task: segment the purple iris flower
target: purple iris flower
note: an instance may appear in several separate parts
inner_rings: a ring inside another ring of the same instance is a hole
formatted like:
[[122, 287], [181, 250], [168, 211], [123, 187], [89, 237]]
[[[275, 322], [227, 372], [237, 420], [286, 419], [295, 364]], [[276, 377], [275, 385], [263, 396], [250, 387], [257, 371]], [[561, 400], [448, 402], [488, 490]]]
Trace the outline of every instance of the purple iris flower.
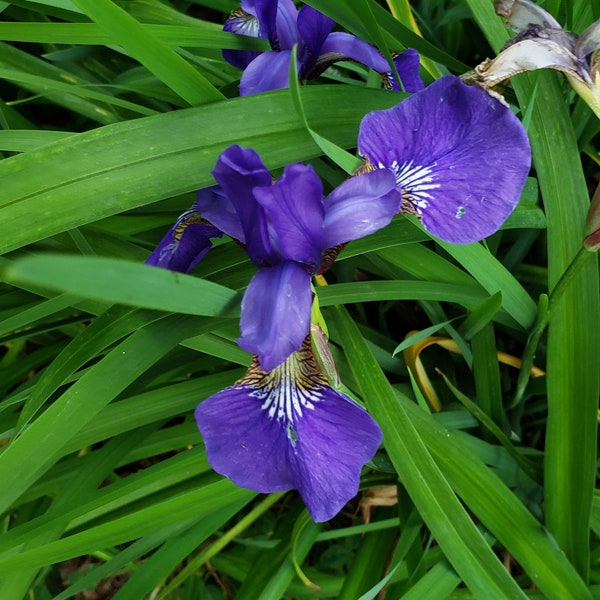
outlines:
[[[224, 31], [268, 39], [273, 50], [267, 52], [224, 50], [222, 55], [231, 65], [244, 70], [240, 83], [240, 95], [247, 95], [289, 86], [289, 70], [293, 46], [297, 45], [298, 78], [303, 81], [315, 78], [335, 62], [342, 60], [355, 60], [386, 75], [386, 81], [391, 89], [401, 89], [399, 84], [390, 73], [387, 61], [376, 48], [348, 33], [332, 32], [335, 23], [332, 19], [308, 5], [303, 5], [298, 12], [292, 0], [242, 0], [240, 9], [234, 11], [224, 26]], [[419, 57], [415, 50], [409, 49], [393, 59], [405, 91], [412, 92], [424, 88], [419, 73]]]
[[232, 386], [204, 400], [195, 411], [196, 420], [206, 446], [207, 458], [214, 469], [240, 486], [264, 493], [298, 489], [313, 519], [318, 522], [329, 520], [358, 492], [361, 467], [372, 458], [381, 442], [381, 430], [366, 411], [345, 395], [329, 386], [327, 378], [318, 368], [308, 337], [299, 351], [292, 354], [271, 372], [264, 372], [255, 358], [246, 375]]
[[531, 164], [531, 151], [527, 135], [521, 123], [507, 106], [482, 89], [466, 85], [458, 77], [445, 76], [390, 109], [368, 113], [361, 122], [358, 141], [359, 151], [369, 167], [391, 169], [395, 172], [397, 184], [403, 195], [402, 212], [415, 214], [420, 217], [426, 230], [442, 240], [453, 243], [469, 243], [483, 239], [496, 231], [517, 205]]
[[401, 196], [395, 186], [395, 177], [391, 170], [383, 169], [348, 179], [324, 198], [321, 180], [310, 165], [295, 163], [286, 166], [280, 178], [273, 182], [272, 175], [254, 150], [232, 145], [220, 155], [213, 173], [218, 185], [198, 192], [196, 210], [221, 231], [244, 244], [251, 260], [260, 268], [243, 296], [240, 323], [242, 335], [238, 341], [241, 347], [258, 356], [261, 367], [270, 372], [301, 346], [309, 331], [312, 300], [311, 277], [319, 271], [325, 251], [346, 242], [363, 237], [387, 225], [400, 208]]
[[187, 273], [211, 247], [210, 238], [226, 234], [243, 244], [250, 258], [260, 268], [249, 284], [242, 301], [239, 346], [257, 356], [264, 371], [270, 371], [280, 364], [293, 352], [298, 351], [309, 332], [312, 301], [311, 277], [332, 262], [328, 250], [347, 242], [367, 235], [387, 225], [400, 208], [402, 199], [392, 169], [381, 169], [348, 179], [324, 198], [321, 180], [310, 165], [295, 163], [288, 165], [276, 182], [255, 151], [235, 145], [225, 150], [218, 159], [213, 174], [218, 185], [198, 191], [195, 207], [181, 216], [146, 262], [153, 265]]

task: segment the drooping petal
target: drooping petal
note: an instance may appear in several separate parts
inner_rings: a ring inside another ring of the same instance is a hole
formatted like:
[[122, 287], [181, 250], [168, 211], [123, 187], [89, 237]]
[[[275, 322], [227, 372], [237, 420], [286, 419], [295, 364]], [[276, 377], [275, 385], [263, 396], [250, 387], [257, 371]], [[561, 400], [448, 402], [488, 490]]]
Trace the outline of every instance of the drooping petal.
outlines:
[[282, 491], [294, 489], [293, 471], [288, 462], [287, 449], [289, 442], [285, 429], [274, 419], [269, 418], [267, 412], [262, 409], [263, 400], [257, 396], [254, 386], [241, 384], [230, 387], [204, 400], [196, 409], [195, 416], [206, 447], [208, 461], [214, 470], [230, 479], [237, 485], [263, 493]]
[[381, 55], [377, 49], [364, 41], [350, 34], [342, 32], [333, 32], [326, 39], [321, 48], [321, 55], [318, 62], [317, 70], [322, 71], [334, 62], [341, 60], [354, 60], [367, 66], [379, 72], [385, 72], [389, 70], [389, 66], [386, 59]]
[[328, 386], [326, 378], [319, 372], [310, 348], [310, 342], [305, 341], [301, 351], [294, 354], [274, 371], [265, 373], [254, 360], [245, 377], [229, 388], [203, 401], [196, 410], [195, 416], [206, 446], [208, 460], [216, 471], [228, 477], [238, 485], [262, 492], [298, 489], [314, 520], [322, 522], [333, 517], [358, 491], [361, 468], [375, 453], [381, 441], [381, 433], [378, 426], [364, 410], [346, 396]]
[[273, 369], [301, 347], [303, 341], [309, 332], [312, 298], [310, 283], [311, 275], [306, 266], [291, 261], [287, 261], [274, 266], [260, 269], [251, 281], [243, 297], [240, 321], [241, 336], [238, 340], [239, 345], [244, 349], [258, 356], [262, 368], [267, 372]]
[[145, 263], [151, 265], [187, 274], [202, 259], [212, 246], [210, 237], [222, 237], [223, 233], [204, 219], [194, 209], [190, 209], [180, 216], [173, 226], [146, 260]]
[[370, 172], [350, 178], [332, 191], [324, 201], [326, 211], [323, 227], [323, 248], [330, 248], [349, 241], [363, 237], [387, 225], [393, 217], [401, 209], [402, 197], [396, 186], [395, 173], [390, 169], [377, 169]]
[[320, 55], [323, 44], [333, 28], [335, 22], [327, 16], [312, 7], [308, 5], [303, 5], [299, 12], [297, 24], [298, 31], [303, 43], [299, 60], [301, 64], [300, 75], [300, 79], [307, 79], [310, 73], [314, 68]]
[[517, 204], [529, 170], [531, 157], [529, 142], [524, 128], [510, 109], [481, 89], [465, 85], [459, 78], [447, 75], [390, 110], [368, 113], [361, 123], [359, 135], [359, 151], [377, 168], [393, 168], [405, 200], [421, 218], [425, 229], [443, 240], [455, 243], [468, 243], [482, 239], [497, 230]]
[[295, 163], [286, 166], [282, 175], [272, 186], [254, 189], [255, 199], [264, 208], [268, 220], [272, 253], [278, 253], [282, 260], [290, 260], [302, 263], [316, 268], [321, 260], [321, 243], [324, 208], [322, 196], [322, 184], [319, 177], [310, 165]]
[[574, 77], [588, 85], [592, 83], [586, 64], [578, 59], [569, 48], [570, 47], [552, 39], [540, 38], [528, 38], [517, 42], [507, 47], [495, 59], [487, 59], [474, 69], [480, 80], [486, 88], [492, 88], [508, 78], [523, 72], [546, 68], [552, 68]]
[[387, 84], [392, 91], [405, 91], [409, 93], [413, 93], [421, 90], [425, 87], [420, 76], [420, 60], [418, 52], [412, 48], [408, 48], [403, 52], [393, 57], [394, 65], [399, 76], [402, 87], [396, 79], [395, 75], [391, 72], [386, 73], [386, 78]]
[[[267, 38], [267, 33], [261, 27], [258, 19], [253, 12], [251, 7], [247, 6], [248, 11], [244, 9], [243, 3], [241, 8], [234, 11], [226, 21], [223, 27], [223, 31], [258, 38]], [[229, 64], [242, 70], [246, 68], [254, 58], [261, 53], [257, 51], [224, 49], [222, 52], [223, 57]]]
[[231, 200], [227, 197], [222, 189], [218, 184], [207, 188], [200, 189], [197, 193], [195, 206], [197, 212], [207, 220], [215, 225], [221, 231], [231, 237], [245, 244], [245, 236], [240, 219]]
[[271, 90], [280, 89], [289, 87], [289, 73], [291, 58], [291, 51], [272, 51], [263, 53], [253, 60], [244, 71], [241, 78], [239, 88], [241, 96], [245, 96], [259, 93]]
[[[271, 175], [259, 156], [254, 150], [234, 145], [229, 147], [219, 156], [215, 168], [212, 172], [215, 179], [220, 186], [224, 195], [232, 203], [241, 225], [247, 250], [250, 257], [258, 266], [262, 265], [270, 255], [270, 251], [267, 227], [264, 211], [254, 198], [253, 189], [258, 186], [266, 186], [271, 184]], [[232, 221], [229, 206], [224, 206], [222, 215], [229, 225]], [[225, 224], [224, 222], [218, 221], [211, 214], [211, 222]]]
[[360, 481], [360, 470], [365, 463], [372, 458], [381, 442], [381, 433], [379, 427], [366, 411], [346, 396], [328, 386], [321, 388], [321, 401], [315, 404], [314, 410], [305, 412], [304, 416], [296, 421], [295, 427], [298, 438], [296, 446], [296, 462], [299, 475], [298, 489], [313, 519], [318, 522], [329, 520], [338, 513], [347, 502], [357, 494]]

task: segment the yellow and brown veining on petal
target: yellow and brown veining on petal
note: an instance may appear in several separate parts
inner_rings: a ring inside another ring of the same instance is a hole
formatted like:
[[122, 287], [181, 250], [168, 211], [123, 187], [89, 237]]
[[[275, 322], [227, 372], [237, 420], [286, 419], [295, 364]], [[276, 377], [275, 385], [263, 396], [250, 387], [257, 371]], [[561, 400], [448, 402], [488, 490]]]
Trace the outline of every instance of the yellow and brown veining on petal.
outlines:
[[324, 250], [321, 257], [321, 263], [315, 275], [321, 275], [326, 272], [331, 268], [338, 256], [347, 244], [343, 243], [331, 248]]
[[176, 241], [180, 241], [186, 228], [193, 224], [203, 224], [207, 226], [211, 226], [211, 223], [194, 210], [193, 209], [180, 216], [173, 229], [173, 237]]
[[245, 376], [236, 382], [235, 386], [252, 387], [251, 395], [262, 401], [262, 409], [268, 412], [269, 417], [285, 421], [289, 424], [294, 423], [296, 419], [302, 417], [305, 410], [312, 410], [315, 404], [323, 400], [323, 389], [328, 387], [328, 379], [319, 369], [314, 356], [309, 336], [306, 337], [300, 350], [291, 354], [285, 361], [270, 372], [265, 372], [261, 367], [255, 356]]
[[258, 358], [254, 356], [246, 374], [235, 383], [235, 385], [249, 385], [256, 388], [275, 387], [281, 385], [284, 380], [291, 380], [302, 389], [327, 385], [329, 380], [319, 371], [313, 352], [309, 335], [304, 341], [299, 351], [293, 353], [282, 363], [270, 372], [266, 372], [261, 368]]
[[422, 216], [416, 208], [411, 198], [411, 195], [409, 191], [404, 189], [402, 192], [402, 203], [400, 213], [414, 215], [420, 218]]
[[357, 176], [372, 172], [376, 170], [376, 167], [370, 162], [369, 157], [365, 155], [363, 159], [364, 163], [353, 172], [352, 176]]

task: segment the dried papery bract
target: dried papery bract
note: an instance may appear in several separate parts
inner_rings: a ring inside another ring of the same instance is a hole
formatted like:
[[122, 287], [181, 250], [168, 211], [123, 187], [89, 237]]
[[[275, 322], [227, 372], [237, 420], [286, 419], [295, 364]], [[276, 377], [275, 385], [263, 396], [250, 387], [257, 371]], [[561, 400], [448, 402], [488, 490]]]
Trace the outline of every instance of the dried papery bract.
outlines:
[[528, 0], [497, 0], [495, 4], [497, 13], [506, 19], [507, 25], [518, 33], [494, 59], [487, 59], [475, 68], [474, 72], [467, 75], [466, 79], [473, 81], [486, 88], [491, 88], [517, 74], [538, 69], [550, 68], [562, 72], [571, 86], [600, 118], [600, 20], [592, 24], [579, 36], [563, 29], [553, 17], [539, 6]]

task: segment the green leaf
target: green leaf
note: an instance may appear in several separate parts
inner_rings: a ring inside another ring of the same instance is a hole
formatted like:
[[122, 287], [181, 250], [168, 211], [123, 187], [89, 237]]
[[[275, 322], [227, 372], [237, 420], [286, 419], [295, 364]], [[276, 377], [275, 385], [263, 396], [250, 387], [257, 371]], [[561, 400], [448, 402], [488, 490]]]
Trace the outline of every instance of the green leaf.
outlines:
[[502, 308], [502, 293], [499, 291], [492, 295], [483, 302], [470, 313], [458, 329], [459, 333], [467, 340], [469, 340], [490, 323], [496, 314]]
[[[76, 135], [47, 147], [0, 161], [0, 175], [3, 191], [0, 201], [5, 236], [0, 240], [0, 253], [5, 252], [123, 211], [214, 184], [210, 173], [220, 152], [233, 143], [255, 148], [270, 168], [277, 168], [296, 160], [305, 160], [319, 155], [320, 151], [296, 115], [288, 89], [253, 96], [212, 103], [208, 105], [130, 121]], [[379, 90], [340, 86], [313, 86], [303, 90], [303, 105], [309, 114], [314, 115], [311, 126], [322, 136], [343, 147], [355, 146], [359, 121], [368, 110], [388, 108], [396, 103], [394, 94]]]
[[[597, 404], [600, 391], [600, 371], [595, 358], [600, 355], [600, 339], [596, 333], [597, 324], [600, 319], [600, 300], [597, 259], [593, 257], [580, 271], [551, 313], [548, 328], [547, 361], [548, 418], [546, 431], [545, 476], [545, 510], [548, 527], [561, 547], [585, 578], [589, 568], [589, 519], [596, 476], [597, 432]], [[540, 72], [530, 131], [535, 163], [548, 221], [548, 273], [550, 289], [555, 285], [581, 247], [585, 220], [588, 208], [588, 194], [569, 113], [555, 74]], [[530, 86], [524, 77], [517, 87], [518, 96], [525, 100]], [[564, 198], [573, 199], [567, 205]]]
[[18, 284], [31, 284], [99, 300], [143, 308], [204, 316], [236, 316], [239, 298], [238, 293], [213, 282], [155, 267], [121, 260], [95, 257], [52, 255], [40, 255], [20, 259], [0, 272], [0, 276], [6, 281]]
[[[194, 320], [189, 317], [177, 316], [152, 323], [138, 330], [115, 348], [101, 361], [87, 372], [58, 399], [17, 438], [12, 440], [0, 455], [0, 479], [4, 482], [5, 490], [0, 499], [0, 513], [4, 511], [63, 454], [63, 449], [73, 436], [95, 417], [122, 390], [184, 338], [199, 333], [203, 324], [202, 320]], [[39, 448], [45, 448], [42, 455]]]
[[415, 505], [448, 559], [474, 594], [489, 598], [526, 598], [523, 593], [501, 564], [471, 520], [436, 464], [402, 404], [394, 401], [394, 392], [366, 346], [356, 326], [341, 308], [334, 312], [336, 324], [340, 331], [345, 351], [356, 379], [359, 383], [368, 408], [382, 428], [386, 448], [402, 482], [407, 489]]
[[199, 105], [224, 98], [205, 77], [167, 45], [163, 43], [131, 16], [109, 0], [72, 0], [91, 20], [95, 22], [110, 35], [113, 41], [121, 46], [144, 65], [162, 81], [191, 105]]

